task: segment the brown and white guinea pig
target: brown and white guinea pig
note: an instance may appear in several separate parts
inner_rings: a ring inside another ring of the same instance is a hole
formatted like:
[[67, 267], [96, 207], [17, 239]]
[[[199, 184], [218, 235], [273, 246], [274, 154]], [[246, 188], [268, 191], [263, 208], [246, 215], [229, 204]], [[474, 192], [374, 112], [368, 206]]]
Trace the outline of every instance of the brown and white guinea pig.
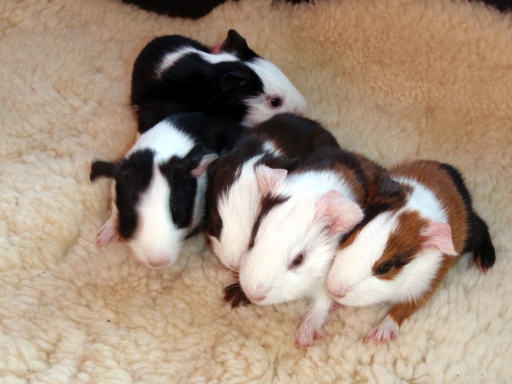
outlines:
[[206, 168], [217, 156], [222, 149], [231, 147], [245, 129], [240, 123], [225, 117], [207, 115], [199, 112], [171, 115], [142, 134], [123, 159], [116, 162], [95, 161], [89, 178], [93, 180], [102, 175], [116, 180], [112, 191], [112, 213], [109, 219], [99, 230], [97, 240], [98, 245], [103, 246], [120, 237], [130, 246], [138, 260], [152, 268], [164, 268], [170, 266], [177, 260], [184, 240], [199, 230], [204, 214], [204, 198], [207, 185]]
[[275, 304], [305, 298], [310, 299], [310, 306], [296, 334], [296, 344], [301, 347], [308, 347], [318, 336], [333, 301], [326, 289], [325, 281], [341, 237], [355, 227], [363, 218], [363, 207], [375, 175], [368, 174], [367, 169], [382, 170], [378, 165], [368, 167], [369, 160], [353, 153], [339, 149], [325, 149], [300, 162], [291, 174], [287, 174], [286, 170], [259, 166], [255, 171], [262, 200], [260, 210], [253, 227], [247, 252], [241, 257], [239, 275], [241, 288], [249, 300], [258, 305]]
[[131, 104], [137, 115], [140, 133], [146, 131], [168, 115], [179, 112], [199, 111], [231, 117], [249, 126], [253, 126], [281, 112], [289, 112], [301, 115], [306, 111], [306, 100], [278, 67], [258, 55], [248, 47], [246, 40], [235, 31], [230, 29], [226, 40], [212, 49], [213, 54], [209, 48], [197, 41], [180, 35], [163, 36], [154, 39], [142, 50], [134, 64], [132, 76]]
[[371, 198], [363, 220], [341, 243], [327, 279], [327, 288], [336, 301], [343, 305], [361, 307], [386, 302], [394, 304], [384, 320], [367, 334], [366, 339], [387, 342], [398, 337], [400, 324], [430, 298], [450, 268], [464, 252], [473, 252], [475, 262], [483, 272], [494, 265], [495, 253], [487, 226], [483, 220], [473, 211], [471, 197], [458, 170], [449, 165], [433, 161], [416, 161], [391, 169], [390, 174], [394, 182], [388, 184], [388, 197], [383, 199], [377, 193]]
[[279, 114], [244, 134], [231, 152], [215, 160], [208, 168], [210, 178], [207, 193], [209, 211], [206, 223], [206, 232], [213, 251], [222, 265], [236, 273], [238, 272], [241, 256], [248, 248], [252, 229], [260, 206], [261, 197], [254, 169], [263, 164], [272, 168], [280, 168], [289, 171], [294, 168], [298, 160], [318, 151], [328, 148], [339, 148], [337, 141], [321, 124], [309, 119], [290, 114]]

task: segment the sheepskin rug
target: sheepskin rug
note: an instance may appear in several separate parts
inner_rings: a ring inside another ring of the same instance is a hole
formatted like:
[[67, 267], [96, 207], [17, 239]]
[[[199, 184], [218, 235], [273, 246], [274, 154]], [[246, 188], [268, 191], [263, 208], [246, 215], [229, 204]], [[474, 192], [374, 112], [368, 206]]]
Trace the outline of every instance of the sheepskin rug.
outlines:
[[[116, 0], [4, 0], [0, 5], [0, 378], [1, 383], [352, 383], [511, 383], [512, 377], [512, 17], [478, 3], [444, 0], [318, 0], [313, 4], [292, 5], [270, 0], [230, 1], [196, 22], [151, 14]], [[101, 250], [95, 244], [97, 230], [110, 215], [109, 180], [89, 181], [90, 163], [96, 159], [118, 159], [131, 147], [136, 137], [135, 118], [128, 104], [132, 64], [143, 46], [155, 36], [176, 33], [193, 37], [211, 46], [223, 40], [231, 27], [239, 31], [256, 51], [277, 64], [308, 100], [307, 116], [325, 123], [344, 147], [360, 152], [388, 166], [412, 159], [434, 159], [454, 164], [464, 173], [476, 210], [487, 222], [497, 251], [497, 263], [485, 276], [466, 255], [449, 274], [430, 302], [402, 324], [400, 337], [389, 345], [363, 341], [365, 334], [385, 316], [388, 306], [333, 309], [323, 330], [324, 338], [306, 350], [296, 348], [293, 336], [307, 308], [306, 300], [265, 307], [248, 306], [232, 310], [222, 299], [222, 288], [235, 280], [215, 259], [200, 235], [188, 241], [179, 263], [165, 271], [151, 271], [136, 261], [125, 244], [115, 243]]]

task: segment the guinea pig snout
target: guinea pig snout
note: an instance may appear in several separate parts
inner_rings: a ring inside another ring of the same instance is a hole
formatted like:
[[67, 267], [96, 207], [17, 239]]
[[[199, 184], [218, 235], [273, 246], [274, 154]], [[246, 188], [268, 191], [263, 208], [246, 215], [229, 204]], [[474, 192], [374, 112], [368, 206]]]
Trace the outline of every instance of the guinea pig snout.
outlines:
[[257, 289], [253, 290], [249, 290], [245, 291], [247, 297], [253, 302], [257, 304], [262, 301], [266, 299], [268, 291], [269, 290], [262, 287], [258, 287]]
[[335, 298], [341, 299], [341, 298], [345, 297], [350, 290], [350, 288], [345, 286], [341, 286], [333, 287], [329, 285], [328, 288], [329, 293]]
[[148, 262], [149, 266], [155, 268], [164, 268], [170, 265], [170, 259], [161, 259], [153, 260], [149, 259]]

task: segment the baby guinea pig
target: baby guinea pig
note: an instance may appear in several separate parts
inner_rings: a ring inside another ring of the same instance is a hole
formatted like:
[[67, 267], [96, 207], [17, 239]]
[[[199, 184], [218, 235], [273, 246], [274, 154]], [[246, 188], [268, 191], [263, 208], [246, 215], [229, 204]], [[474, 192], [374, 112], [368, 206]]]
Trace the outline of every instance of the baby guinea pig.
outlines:
[[305, 298], [310, 298], [310, 306], [296, 334], [296, 344], [301, 347], [308, 347], [318, 336], [333, 301], [326, 290], [325, 281], [341, 237], [355, 227], [363, 218], [363, 210], [369, 188], [373, 181], [367, 170], [363, 157], [340, 149], [325, 149], [299, 162], [298, 166], [289, 175], [285, 170], [259, 166], [255, 171], [262, 200], [260, 210], [253, 227], [247, 252], [241, 257], [239, 275], [241, 288], [250, 301], [258, 305], [275, 304]]
[[301, 115], [306, 111], [306, 102], [304, 98], [290, 81], [275, 65], [259, 56], [248, 47], [246, 40], [235, 31], [229, 30], [227, 40], [212, 49], [213, 53], [203, 44], [183, 36], [175, 35], [158, 37], [153, 40], [141, 51], [134, 64], [132, 75], [131, 104], [136, 113], [140, 132], [146, 131], [168, 115], [179, 112], [199, 111], [231, 117], [251, 127], [281, 112], [289, 112]]
[[361, 307], [386, 302], [392, 303], [393, 307], [383, 321], [366, 335], [366, 339], [387, 342], [398, 337], [400, 323], [429, 300], [449, 269], [463, 253], [473, 252], [475, 262], [483, 272], [494, 265], [495, 253], [487, 226], [483, 220], [473, 211], [471, 198], [460, 173], [452, 166], [434, 161], [416, 161], [391, 169], [390, 174], [395, 182], [388, 184], [388, 198], [381, 198], [378, 192], [372, 196], [365, 212], [365, 218], [341, 243], [327, 279], [327, 288], [336, 301], [343, 305]]
[[215, 159], [223, 148], [230, 148], [245, 128], [237, 122], [225, 117], [207, 115], [197, 112], [172, 115], [142, 134], [123, 159], [116, 162], [95, 161], [89, 178], [93, 180], [102, 175], [116, 180], [112, 191], [112, 213], [109, 219], [98, 231], [97, 245], [103, 246], [120, 237], [128, 244], [139, 261], [154, 269], [169, 267], [177, 260], [184, 240], [199, 230], [204, 214], [204, 199], [207, 183], [206, 167]]
[[289, 171], [295, 167], [298, 158], [303, 158], [314, 152], [329, 148], [339, 148], [336, 140], [322, 125], [312, 120], [290, 114], [279, 114], [244, 134], [231, 152], [214, 161], [209, 167], [210, 179], [207, 192], [209, 211], [206, 226], [206, 231], [213, 251], [222, 265], [234, 272], [238, 272], [241, 255], [247, 250], [252, 230], [260, 205], [261, 198], [254, 170], [261, 164], [273, 168], [280, 168]]

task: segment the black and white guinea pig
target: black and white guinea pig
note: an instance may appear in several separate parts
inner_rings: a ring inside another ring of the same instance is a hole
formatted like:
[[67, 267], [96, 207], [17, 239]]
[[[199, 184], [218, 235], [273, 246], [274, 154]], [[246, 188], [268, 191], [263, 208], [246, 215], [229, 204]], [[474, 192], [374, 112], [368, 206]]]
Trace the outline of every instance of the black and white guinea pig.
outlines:
[[460, 173], [453, 166], [433, 161], [417, 161], [391, 169], [390, 174], [394, 182], [388, 184], [388, 197], [382, 198], [378, 192], [371, 198], [363, 220], [341, 243], [327, 279], [327, 288], [336, 301], [343, 305], [360, 307], [386, 302], [394, 304], [384, 320], [367, 334], [366, 338], [386, 342], [397, 338], [401, 323], [429, 300], [449, 269], [464, 252], [473, 252], [475, 262], [483, 272], [494, 265], [495, 252], [486, 223], [473, 211], [471, 198]]
[[244, 38], [235, 31], [229, 30], [227, 40], [213, 48], [213, 53], [204, 45], [199, 42], [180, 35], [163, 36], [154, 39], [142, 50], [134, 64], [132, 76], [131, 104], [137, 115], [140, 133], [142, 133], [170, 114], [191, 111], [202, 111], [213, 114], [228, 116], [240, 121], [248, 126], [253, 126], [281, 112], [289, 112], [301, 115], [306, 111], [306, 102], [304, 98], [286, 76], [275, 65], [261, 57], [249, 48]]
[[225, 148], [230, 149], [245, 128], [237, 122], [225, 117], [207, 115], [199, 112], [171, 115], [142, 134], [123, 159], [116, 162], [95, 161], [89, 178], [93, 180], [102, 175], [116, 180], [112, 191], [112, 213], [109, 219], [98, 231], [97, 245], [103, 246], [120, 237], [130, 246], [138, 260], [152, 268], [164, 268], [170, 266], [177, 260], [184, 240], [200, 229], [204, 214], [204, 197], [207, 185], [206, 167], [218, 157], [218, 153]]
[[231, 152], [214, 161], [209, 167], [210, 179], [207, 194], [209, 212], [206, 224], [206, 232], [213, 251], [222, 265], [234, 272], [238, 272], [241, 255], [248, 249], [251, 232], [260, 206], [261, 197], [254, 169], [261, 165], [291, 171], [299, 159], [327, 148], [339, 148], [337, 141], [321, 124], [306, 118], [286, 113], [277, 115], [244, 134]]
[[387, 172], [377, 165], [370, 167], [366, 163], [371, 161], [353, 153], [339, 149], [325, 149], [301, 161], [289, 175], [285, 170], [259, 166], [255, 171], [259, 190], [262, 197], [260, 209], [252, 230], [247, 252], [243, 254], [240, 261], [239, 276], [241, 288], [249, 300], [258, 305], [270, 305], [305, 298], [310, 299], [310, 306], [296, 334], [296, 344], [301, 347], [309, 347], [320, 334], [320, 330], [334, 301], [328, 293], [325, 284], [328, 272], [335, 255], [341, 237], [353, 229], [363, 218], [363, 210], [370, 186], [378, 176], [366, 172], [371, 168]]

